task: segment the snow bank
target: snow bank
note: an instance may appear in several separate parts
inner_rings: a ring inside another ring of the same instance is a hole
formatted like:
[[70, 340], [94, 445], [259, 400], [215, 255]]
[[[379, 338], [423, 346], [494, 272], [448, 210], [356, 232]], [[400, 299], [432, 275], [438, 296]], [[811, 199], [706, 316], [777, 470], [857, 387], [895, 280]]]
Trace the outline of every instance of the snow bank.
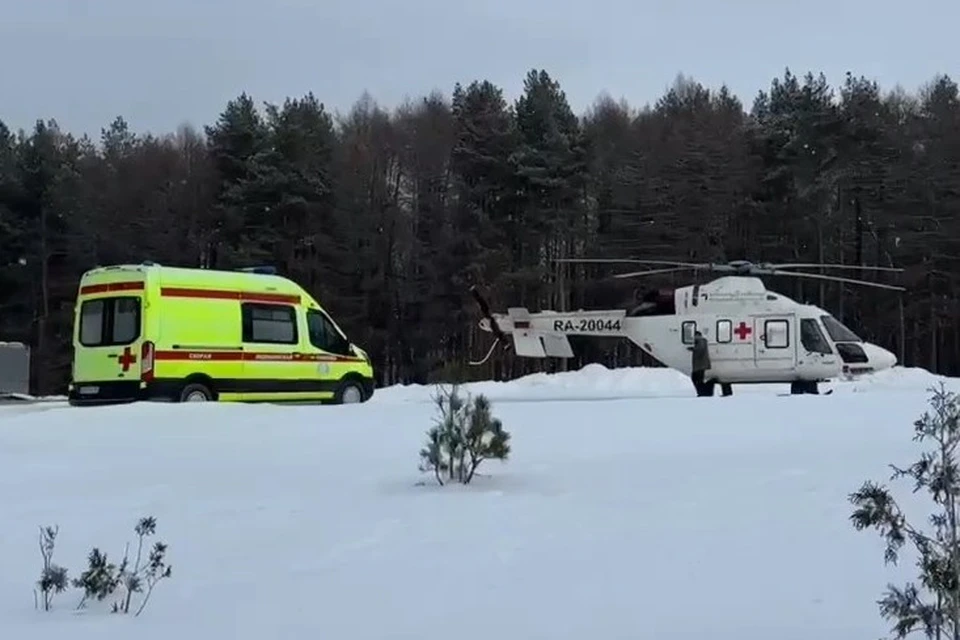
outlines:
[[[474, 382], [463, 385], [464, 390], [472, 394], [482, 393], [498, 402], [527, 401], [598, 400], [667, 397], [694, 397], [695, 393], [688, 377], [672, 369], [661, 367], [630, 367], [611, 369], [599, 364], [590, 364], [578, 370], [551, 374], [538, 373], [503, 382], [492, 381]], [[839, 380], [821, 385], [822, 392], [831, 389], [838, 393], [855, 393], [873, 391], [922, 391], [942, 380], [949, 386], [960, 388], [960, 381], [939, 376], [922, 369], [897, 367], [853, 380]], [[429, 402], [434, 389], [433, 385], [395, 385], [377, 391], [374, 401], [388, 403], [417, 402]], [[785, 384], [735, 385], [734, 394], [758, 394], [773, 395], [789, 393], [789, 385]]]
[[[549, 374], [543, 373], [532, 374], [508, 381], [486, 381], [463, 384], [464, 390], [474, 394], [484, 393], [492, 400], [503, 401], [582, 400], [633, 398], [639, 397], [694, 396], [689, 379], [675, 370], [663, 368], [629, 368], [609, 369], [599, 364], [590, 364], [579, 370]], [[428, 402], [434, 389], [433, 385], [395, 385], [377, 391], [376, 398], [385, 402]]]
[[863, 376], [851, 381], [839, 381], [831, 384], [839, 391], [858, 392], [871, 392], [875, 391], [894, 392], [917, 392], [926, 393], [928, 389], [942, 382], [949, 390], [960, 391], [960, 379], [938, 375], [921, 368], [895, 367], [891, 369]]

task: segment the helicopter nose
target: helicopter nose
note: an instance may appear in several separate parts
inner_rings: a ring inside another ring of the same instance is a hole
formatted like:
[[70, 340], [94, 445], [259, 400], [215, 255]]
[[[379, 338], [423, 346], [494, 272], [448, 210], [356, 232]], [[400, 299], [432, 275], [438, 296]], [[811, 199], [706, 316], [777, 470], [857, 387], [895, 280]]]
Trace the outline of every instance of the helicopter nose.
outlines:
[[893, 368], [897, 363], [897, 358], [893, 353], [877, 345], [870, 343], [864, 343], [864, 350], [868, 358], [869, 364], [874, 371], [878, 371]]

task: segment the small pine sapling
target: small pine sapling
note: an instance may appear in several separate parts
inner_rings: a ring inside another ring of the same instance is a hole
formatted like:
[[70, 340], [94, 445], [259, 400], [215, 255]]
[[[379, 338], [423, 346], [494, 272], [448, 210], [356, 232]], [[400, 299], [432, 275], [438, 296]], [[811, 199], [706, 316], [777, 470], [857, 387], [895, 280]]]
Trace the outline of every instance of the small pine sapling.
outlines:
[[435, 477], [437, 481], [442, 487], [443, 483], [443, 475], [447, 470], [447, 465], [444, 455], [444, 444], [440, 426], [436, 425], [427, 432], [428, 440], [426, 445], [420, 452], [421, 463], [419, 468], [421, 472], [433, 471]]
[[507, 460], [510, 452], [510, 434], [503, 429], [502, 422], [493, 416], [489, 399], [482, 394], [474, 397], [466, 437], [467, 467], [465, 467], [463, 458], [461, 458], [461, 469], [467, 468], [466, 476], [464, 482], [469, 483], [480, 464], [487, 459]]
[[[58, 526], [40, 527], [39, 542], [43, 565], [40, 578], [37, 584], [40, 590], [43, 610], [48, 612], [51, 608], [54, 594], [64, 592], [69, 584], [67, 569], [54, 563], [52, 559], [56, 540], [59, 530]], [[34, 591], [35, 607], [39, 607], [36, 591]]]
[[88, 599], [94, 598], [98, 601], [102, 601], [112, 594], [120, 584], [120, 577], [116, 565], [108, 562], [107, 555], [100, 552], [98, 548], [93, 548], [88, 557], [88, 568], [77, 578], [73, 580], [73, 586], [84, 591], [83, 595], [77, 607], [79, 609], [84, 607]]
[[917, 525], [908, 521], [900, 507], [886, 488], [869, 481], [849, 497], [856, 508], [850, 518], [856, 530], [876, 529], [886, 541], [885, 563], [896, 563], [902, 547], [909, 541], [918, 553], [919, 586], [911, 582], [900, 588], [890, 584], [878, 604], [882, 617], [893, 622], [892, 630], [899, 639], [919, 630], [929, 638], [960, 640], [960, 473], [955, 455], [960, 439], [960, 401], [955, 394], [946, 391], [942, 382], [938, 389], [931, 389], [930, 408], [914, 424], [914, 442], [933, 441], [932, 449], [922, 453], [918, 461], [904, 469], [893, 465], [891, 480], [906, 477], [913, 481], [913, 493], [924, 489], [936, 507], [929, 517], [930, 531], [924, 531]]
[[504, 430], [502, 422], [493, 416], [489, 399], [482, 394], [472, 398], [461, 398], [458, 385], [453, 385], [449, 392], [440, 387], [434, 397], [439, 416], [434, 419], [435, 425], [427, 432], [428, 440], [426, 445], [420, 452], [421, 463], [419, 468], [423, 472], [432, 471], [438, 483], [443, 486], [445, 475], [447, 480], [469, 485], [481, 463], [487, 459], [507, 460], [510, 452], [510, 434]]

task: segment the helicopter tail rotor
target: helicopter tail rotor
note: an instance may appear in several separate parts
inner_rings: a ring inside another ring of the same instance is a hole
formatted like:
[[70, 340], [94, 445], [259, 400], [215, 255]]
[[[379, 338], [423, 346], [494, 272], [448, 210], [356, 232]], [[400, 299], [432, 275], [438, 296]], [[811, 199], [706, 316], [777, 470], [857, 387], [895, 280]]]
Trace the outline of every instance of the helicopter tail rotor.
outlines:
[[493, 355], [498, 345], [502, 343], [504, 352], [509, 349], [511, 342], [500, 328], [496, 320], [491, 313], [489, 305], [484, 297], [481, 295], [476, 286], [472, 286], [469, 291], [480, 309], [482, 318], [481, 323], [488, 323], [491, 331], [495, 337], [494, 341], [487, 353], [482, 359], [475, 361], [468, 361], [469, 366], [480, 366], [487, 362]]

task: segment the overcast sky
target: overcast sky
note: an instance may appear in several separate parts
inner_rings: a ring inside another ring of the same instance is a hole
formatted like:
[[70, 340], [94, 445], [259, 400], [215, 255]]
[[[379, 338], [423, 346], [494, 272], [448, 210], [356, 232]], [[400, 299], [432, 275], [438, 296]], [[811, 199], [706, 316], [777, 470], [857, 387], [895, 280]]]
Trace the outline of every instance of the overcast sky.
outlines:
[[848, 69], [875, 79], [888, 89], [898, 83], [911, 91], [941, 72], [960, 80], [960, 0], [585, 0], [350, 0], [0, 0], [0, 118], [12, 128], [30, 127], [37, 118], [56, 118], [65, 129], [95, 135], [117, 115], [123, 115], [136, 131], [170, 132], [183, 122], [199, 126], [215, 119], [227, 100], [246, 90], [258, 101], [282, 102], [284, 97], [312, 91], [333, 110], [346, 111], [365, 89], [384, 107], [438, 89], [449, 95], [454, 83], [486, 78], [503, 87], [510, 99], [516, 98], [529, 68], [544, 68], [559, 81], [579, 114], [603, 91], [637, 105], [655, 101], [680, 72], [715, 88], [725, 82], [749, 106], [755, 94], [788, 66], [795, 72], [822, 71], [836, 84]]

